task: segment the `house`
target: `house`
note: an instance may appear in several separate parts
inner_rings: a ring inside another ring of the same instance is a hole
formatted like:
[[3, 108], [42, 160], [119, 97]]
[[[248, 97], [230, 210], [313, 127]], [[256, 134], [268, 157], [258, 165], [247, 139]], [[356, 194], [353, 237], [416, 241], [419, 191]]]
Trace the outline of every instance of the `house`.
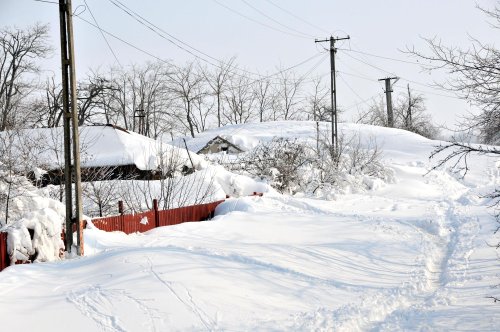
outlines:
[[228, 140], [217, 135], [205, 144], [202, 148], [197, 151], [197, 154], [208, 154], [224, 152], [228, 154], [238, 154], [244, 151], [234, 144], [228, 141]]
[[[180, 174], [186, 169], [197, 168], [203, 160], [191, 152], [191, 159], [186, 151], [113, 125], [80, 126], [80, 144], [82, 181], [106, 180], [122, 178], [130, 178], [146, 180], [157, 179], [168, 176], [173, 176], [175, 172]], [[61, 184], [64, 180], [63, 127], [22, 130], [16, 133], [12, 146], [13, 156], [18, 159], [30, 155], [24, 159], [30, 159], [25, 165], [19, 165], [19, 171], [29, 175], [30, 179], [42, 186], [49, 184]], [[43, 172], [32, 171], [27, 173], [28, 170], [43, 169]], [[4, 139], [0, 134], [0, 140]]]

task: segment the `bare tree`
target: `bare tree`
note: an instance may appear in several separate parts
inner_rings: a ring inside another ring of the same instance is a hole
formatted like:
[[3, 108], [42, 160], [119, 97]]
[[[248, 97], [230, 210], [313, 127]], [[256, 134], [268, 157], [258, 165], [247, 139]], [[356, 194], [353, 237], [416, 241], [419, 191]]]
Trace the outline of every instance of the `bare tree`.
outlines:
[[[438, 86], [453, 92], [462, 98], [477, 106], [482, 110], [480, 114], [467, 116], [461, 125], [468, 132], [478, 131], [481, 141], [488, 144], [500, 144], [500, 51], [492, 44], [488, 44], [472, 38], [472, 44], [468, 49], [446, 46], [439, 39], [426, 39], [429, 49], [427, 53], [421, 52], [410, 48], [409, 53], [430, 63], [424, 69], [431, 71], [436, 70], [445, 70], [449, 75], [449, 79]], [[466, 143], [453, 139], [451, 143], [439, 145], [432, 154], [431, 158], [440, 157], [433, 169], [441, 166], [448, 162], [452, 162], [454, 167], [465, 176], [469, 168], [468, 160], [470, 156], [475, 154], [495, 156], [500, 155], [500, 149], [496, 146], [478, 145]], [[500, 30], [500, 7], [496, 6], [492, 11], [478, 7], [489, 19], [493, 20], [492, 27]], [[500, 203], [500, 191], [497, 187], [489, 196], [497, 209]], [[496, 302], [500, 301], [499, 297], [490, 297]], [[500, 215], [497, 210], [496, 216], [500, 221]], [[499, 243], [496, 248], [500, 248]]]
[[312, 114], [312, 119], [315, 121], [330, 121], [330, 112], [328, 104], [329, 90], [323, 84], [321, 78], [313, 80], [313, 91], [308, 98], [308, 120]]
[[121, 196], [120, 193], [120, 182], [126, 180], [132, 180], [134, 176], [120, 173], [118, 167], [110, 166], [86, 171], [85, 177], [85, 181], [82, 185], [84, 199], [93, 204], [84, 205], [85, 213], [89, 215], [95, 215], [94, 207], [97, 207], [97, 212], [100, 218], [101, 217], [115, 213], [116, 206]]
[[258, 111], [259, 115], [259, 121], [261, 122], [265, 121], [269, 118], [268, 111], [272, 109], [273, 105], [273, 101], [274, 97], [272, 89], [271, 82], [270, 78], [263, 78], [255, 82], [254, 87], [254, 92]]
[[232, 82], [232, 87], [226, 94], [225, 98], [226, 98], [228, 108], [224, 115], [227, 121], [231, 124], [239, 124], [248, 122], [253, 116], [254, 105], [256, 100], [252, 85], [252, 82], [250, 78], [242, 76], [234, 76]]
[[[467, 116], [461, 125], [466, 129], [479, 131], [479, 136], [482, 142], [490, 144], [500, 144], [500, 87], [499, 83], [500, 75], [500, 51], [492, 44], [483, 43], [477, 39], [472, 39], [472, 44], [469, 48], [465, 49], [444, 45], [439, 39], [425, 39], [429, 48], [428, 54], [410, 48], [409, 53], [428, 62], [424, 69], [429, 71], [444, 70], [449, 74], [449, 79], [439, 84], [439, 87], [453, 92], [462, 98], [477, 106], [482, 110], [480, 114]], [[500, 29], [500, 6], [492, 10], [478, 8], [494, 21], [492, 25], [495, 29]]]
[[159, 146], [157, 150], [157, 155], [162, 176], [159, 180], [149, 181], [134, 180], [130, 181], [121, 181], [122, 191], [121, 195], [128, 209], [132, 211], [138, 212], [152, 209], [151, 204], [154, 198], [158, 200], [158, 206], [163, 209], [168, 209], [190, 205], [201, 204], [206, 203], [211, 201], [215, 192], [215, 175], [209, 170], [196, 171], [188, 174], [182, 170], [186, 168], [186, 157], [181, 154], [181, 150], [168, 146]]
[[[408, 95], [399, 95], [394, 104], [394, 127], [416, 133], [425, 137], [432, 139], [436, 137], [439, 131], [436, 125], [433, 123], [431, 115], [427, 112], [424, 97], [420, 94], [412, 93], [408, 86]], [[383, 97], [373, 102], [369, 107], [367, 111], [359, 113], [356, 123], [368, 124], [378, 126], [389, 127], [388, 122], [386, 108]]]
[[193, 107], [194, 102], [206, 93], [200, 88], [203, 83], [203, 76], [196, 72], [194, 63], [190, 63], [183, 67], [179, 67], [167, 78], [168, 82], [167, 89], [178, 102], [178, 106], [184, 113], [180, 119], [184, 126], [188, 129], [191, 136], [195, 138], [195, 132], [199, 132], [194, 118]]
[[201, 68], [201, 72], [205, 78], [205, 79], [211, 90], [213, 95], [215, 96], [217, 108], [217, 119], [218, 127], [222, 126], [221, 125], [223, 96], [229, 82], [231, 75], [231, 69], [235, 61], [235, 57], [233, 57], [227, 61], [220, 61], [217, 65], [213, 72], [208, 72], [207, 68]]
[[357, 123], [373, 125], [377, 126], [388, 127], [387, 113], [385, 107], [385, 102], [383, 97], [378, 98], [380, 99], [374, 101], [369, 107], [368, 110], [359, 113], [357, 118], [355, 122]]
[[[301, 91], [302, 87], [302, 80], [296, 78], [292, 71], [284, 70], [280, 70], [278, 78], [279, 84], [275, 86], [276, 92], [277, 102], [275, 106], [277, 108], [277, 112], [279, 112], [279, 117], [285, 120], [290, 120], [295, 118], [299, 110], [298, 105], [300, 104], [299, 95]], [[277, 120], [276, 116], [274, 120]]]
[[404, 96], [399, 96], [399, 97], [394, 108], [395, 116], [395, 127], [413, 132], [425, 137], [432, 139], [437, 137], [439, 131], [436, 125], [433, 123], [431, 115], [426, 110], [424, 95], [412, 93], [412, 92], [408, 84], [408, 94]]
[[0, 31], [0, 131], [11, 128], [15, 125], [18, 108], [20, 104], [29, 92], [33, 85], [28, 78], [29, 74], [35, 74], [40, 71], [35, 62], [36, 58], [44, 58], [50, 53], [51, 49], [47, 42], [49, 26], [37, 24], [24, 30], [15, 28], [5, 28]]

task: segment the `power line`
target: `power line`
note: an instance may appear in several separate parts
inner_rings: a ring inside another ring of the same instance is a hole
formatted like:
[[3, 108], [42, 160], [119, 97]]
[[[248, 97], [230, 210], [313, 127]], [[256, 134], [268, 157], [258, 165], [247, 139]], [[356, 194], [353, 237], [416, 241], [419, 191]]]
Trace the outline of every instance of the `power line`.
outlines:
[[378, 93], [374, 95], [372, 95], [372, 96], [362, 100], [359, 102], [348, 106], [342, 109], [347, 110], [349, 110], [362, 104], [367, 104], [368, 102], [369, 101], [374, 99], [375, 97], [383, 95], [381, 94], [383, 93]]
[[[142, 16], [125, 5], [119, 0], [108, 0], [114, 5], [139, 23], [155, 33], [162, 38], [168, 41], [177, 47], [187, 52], [196, 58], [212, 66], [222, 69], [221, 65], [217, 63], [213, 63], [201, 57], [182, 46], [179, 45], [170, 39], [174, 39], [180, 43], [209, 58], [217, 62], [221, 62], [221, 61], [194, 47], [170, 34], [164, 30]], [[317, 53], [311, 57], [297, 64], [275, 73], [271, 75], [266, 76], [243, 69], [235, 67], [234, 69], [259, 77], [263, 80], [267, 79], [270, 77], [278, 75], [285, 71], [293, 69], [313, 59], [321, 53]], [[163, 32], [171, 38], [164, 37], [161, 32]], [[243, 77], [243, 75], [233, 72], [232, 73]]]
[[304, 39], [308, 39], [310, 38], [302, 35], [299, 35], [282, 30], [261, 22], [245, 15], [223, 4], [217, 0], [212, 0], [220, 6], [223, 7], [228, 10], [239, 16], [240, 16], [257, 24], [268, 28], [272, 30], [296, 37]]
[[393, 76], [395, 76], [395, 74], [388, 71], [365, 61], [355, 57], [347, 53], [346, 54], [347, 56], [370, 67], [374, 68], [384, 73], [389, 74]]
[[54, 4], [60, 5], [59, 4], [58, 2], [43, 0], [33, 0], [36, 2], [40, 2]]
[[98, 27], [98, 26], [80, 16], [74, 16], [76, 17], [90, 25], [94, 27], [108, 35], [131, 47], [137, 50], [138, 51], [143, 53], [157, 60], [165, 63], [170, 65], [172, 64], [168, 61], [163, 59], [131, 43], [123, 39], [108, 31]]
[[356, 53], [364, 55], [378, 58], [388, 60], [404, 63], [417, 65], [420, 66], [427, 66], [427, 65], [422, 63], [405, 60], [378, 55], [362, 51], [352, 49], [340, 48], [338, 49], [343, 51]]
[[339, 75], [340, 78], [354, 95], [360, 100], [362, 100], [362, 98], [351, 86], [343, 77], [342, 75]]
[[[145, 54], [159, 61], [167, 64], [172, 65], [172, 63], [153, 54], [141, 48], [106, 30], [99, 27], [95, 24], [80, 16], [75, 16], [84, 22], [92, 26], [106, 34], [127, 45], [135, 49], [140, 52]], [[251, 81], [248, 85], [271, 78], [285, 72], [296, 68], [314, 59], [324, 53], [317, 53], [312, 56], [296, 64], [274, 73], [270, 75], [263, 76], [259, 75], [262, 78]], [[237, 76], [246, 77], [240, 74]]]
[[[220, 67], [220, 66], [209, 61], [192, 52], [192, 51], [180, 45], [172, 40], [176, 38], [169, 34], [165, 32], [169, 37], [164, 36], [153, 28], [160, 29], [150, 22], [143, 18], [138, 14], [122, 3], [118, 1], [113, 0], [109, 0], [111, 3], [124, 12], [139, 23], [159, 36], [180, 49], [190, 54], [196, 58], [201, 60], [213, 66]], [[194, 48], [182, 42], [184, 44], [188, 47], [194, 49]], [[203, 53], [195, 49], [198, 53]], [[209, 56], [204, 54], [206, 56], [212, 58]], [[139, 17], [140, 19], [136, 18]], [[147, 22], [148, 24], [144, 23]]]
[[285, 28], [300, 34], [308, 38], [314, 38], [314, 36], [310, 35], [308, 35], [300, 31], [281, 23], [282, 22], [280, 22], [268, 15], [264, 12], [252, 5], [245, 0], [241, 0], [241, 1], [254, 10], [260, 14], [265, 17], [279, 25]]
[[293, 17], [314, 28], [322, 31], [328, 34], [330, 33], [330, 32], [307, 21], [291, 12], [283, 8], [272, 1], [271, 0], [267, 0], [270, 4], [288, 14]]
[[[173, 44], [177, 47], [181, 48], [182, 50], [187, 51], [172, 41], [163, 36], [158, 32], [159, 31], [165, 34], [171, 38], [186, 46], [191, 49], [217, 62], [220, 62], [220, 60], [194, 47], [171, 34], [142, 16], [138, 13], [118, 0], [108, 0], [115, 6], [126, 13], [141, 24], [147, 27], [148, 29], [153, 30], [151, 27], [154, 27], [157, 31], [152, 31], [157, 34], [161, 37], [167, 40]], [[147, 26], [144, 22], [145, 22], [151, 26]], [[188, 51], [192, 56], [193, 54]], [[195, 56], [198, 58], [198, 56], [194, 55]]]
[[[348, 54], [345, 55], [347, 55], [351, 58], [364, 64], [371, 67], [376, 69], [384, 73], [391, 75], [396, 76], [394, 73], [390, 72], [379, 67]], [[407, 78], [399, 76], [402, 80], [418, 85], [446, 92], [448, 92], [448, 90], [436, 87], [429, 84], [423, 83], [417, 81], [411, 80]], [[444, 96], [453, 98], [462, 99], [461, 98], [444, 95], [441, 96]], [[439, 94], [434, 93], [432, 94], [440, 95], [442, 94]]]
[[[459, 100], [463, 100], [465, 99], [456, 96], [448, 95], [419, 89], [413, 88], [411, 88], [415, 91], [421, 92], [422, 93], [445, 97], [454, 99]], [[339, 73], [350, 76], [365, 80], [372, 82], [375, 82], [376, 80], [372, 78], [366, 76], [360, 75], [355, 74], [343, 71], [338, 71], [338, 73]], [[411, 82], [406, 79], [405, 79], [401, 77], [401, 80]], [[400, 86], [396, 84], [395, 86], [402, 87]], [[432, 88], [434, 87], [430, 86], [428, 87]]]
[[122, 67], [122, 66], [117, 56], [111, 46], [109, 42], [104, 34], [91, 10], [90, 6], [88, 5], [86, 0], [84, 0], [85, 5], [89, 10], [89, 12], [91, 16], [97, 27], [98, 27], [101, 34], [108, 47], [115, 59], [119, 66]]

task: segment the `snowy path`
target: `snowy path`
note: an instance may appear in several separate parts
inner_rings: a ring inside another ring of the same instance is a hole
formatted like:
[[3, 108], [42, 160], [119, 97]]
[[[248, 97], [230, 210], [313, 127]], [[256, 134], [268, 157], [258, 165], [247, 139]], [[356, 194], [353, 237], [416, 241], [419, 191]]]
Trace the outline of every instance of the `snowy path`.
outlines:
[[96, 230], [85, 230], [86, 257], [62, 262], [11, 267], [0, 274], [0, 313], [3, 331], [61, 331], [69, 328], [73, 331], [258, 331], [496, 331], [500, 320], [500, 307], [486, 297], [495, 291], [492, 287], [500, 282], [496, 251], [488, 245], [500, 242], [493, 232], [497, 226], [487, 207], [488, 200], [480, 197], [500, 185], [497, 160], [482, 160], [465, 180], [442, 170], [426, 175], [426, 160], [432, 145], [416, 140], [402, 143], [398, 140], [388, 140], [385, 146], [386, 158], [391, 161], [396, 181], [372, 191], [339, 195], [335, 202], [270, 194], [229, 200], [218, 208], [218, 216], [212, 221], [159, 228], [145, 234], [106, 233]]

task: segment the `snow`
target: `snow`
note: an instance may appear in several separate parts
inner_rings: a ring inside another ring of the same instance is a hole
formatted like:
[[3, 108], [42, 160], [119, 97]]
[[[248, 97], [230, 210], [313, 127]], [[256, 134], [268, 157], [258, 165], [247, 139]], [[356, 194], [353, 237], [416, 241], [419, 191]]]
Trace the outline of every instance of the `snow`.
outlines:
[[[96, 167], [130, 165], [134, 165], [141, 170], [155, 170], [160, 164], [159, 156], [170, 154], [172, 149], [178, 154], [182, 164], [191, 166], [187, 152], [183, 149], [179, 149], [133, 132], [111, 126], [84, 126], [80, 128], [81, 163], [82, 167]], [[31, 150], [29, 153], [32, 158], [31, 162], [36, 164], [35, 175], [41, 175], [39, 168], [47, 170], [60, 169], [64, 167], [63, 146], [63, 127], [47, 128], [24, 130], [15, 133], [7, 132], [0, 133], [4, 136], [10, 136], [19, 151], [27, 148]], [[203, 160], [195, 154], [190, 154], [196, 168], [203, 167]]]
[[[64, 220], [65, 210], [65, 206], [58, 201], [41, 196], [39, 191], [25, 180], [23, 187], [20, 193], [18, 188], [12, 194], [9, 212], [9, 224], [4, 224], [3, 219], [0, 223], [0, 231], [9, 233], [8, 238], [7, 249], [11, 257], [11, 262], [20, 261], [29, 261], [31, 255], [37, 254], [33, 261], [38, 262], [43, 262], [60, 260], [60, 254], [64, 249], [64, 244], [61, 238], [62, 226]], [[31, 239], [28, 229], [33, 231], [33, 238]], [[0, 191], [4, 191], [1, 187]]]
[[[492, 246], [500, 241], [500, 236], [494, 234], [497, 224], [489, 207], [492, 202], [483, 195], [500, 185], [499, 159], [482, 156], [470, 157], [471, 170], [465, 178], [452, 172], [449, 165], [428, 173], [432, 162], [427, 157], [438, 143], [401, 130], [341, 123], [338, 128], [347, 133], [359, 133], [366, 142], [375, 137], [382, 148], [384, 161], [392, 169], [394, 182], [369, 182], [369, 190], [336, 195], [334, 200], [321, 200], [301, 195], [291, 196], [281, 195], [263, 184], [215, 166], [219, 191], [237, 193], [240, 197], [231, 198], [217, 208], [216, 217], [209, 221], [158, 228], [144, 234], [107, 233], [94, 228], [84, 231], [86, 257], [40, 264], [12, 266], [0, 273], [0, 311], [2, 315], [2, 330], [77, 331], [116, 331], [215, 330], [244, 331], [256, 330], [325, 331], [415, 330], [424, 331], [497, 331], [500, 318], [500, 309], [488, 296], [500, 294], [494, 286], [500, 283], [497, 252]], [[315, 140], [315, 123], [281, 122], [224, 127], [211, 133], [240, 135], [250, 141], [267, 141], [274, 135]], [[250, 190], [268, 189], [263, 197], [244, 197]]]

